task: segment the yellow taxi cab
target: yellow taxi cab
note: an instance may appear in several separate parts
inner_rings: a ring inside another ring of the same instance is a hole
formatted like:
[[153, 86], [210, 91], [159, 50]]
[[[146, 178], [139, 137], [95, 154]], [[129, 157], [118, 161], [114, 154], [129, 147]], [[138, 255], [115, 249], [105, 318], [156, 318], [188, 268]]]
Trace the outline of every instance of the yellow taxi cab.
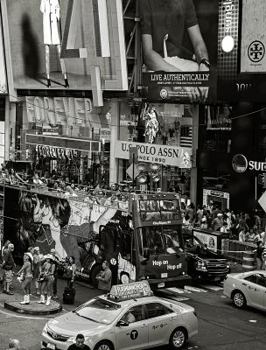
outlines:
[[143, 281], [133, 283], [113, 286], [109, 294], [97, 297], [83, 304], [74, 310], [47, 322], [42, 333], [42, 349], [61, 350], [66, 350], [71, 344], [75, 343], [75, 338], [78, 333], [82, 333], [85, 337], [85, 344], [92, 350], [132, 350], [153, 348], [161, 345], [170, 344], [171, 348], [178, 349], [182, 348], [190, 338], [198, 333], [198, 321], [193, 307], [179, 302], [156, 297], [153, 294], [147, 281]]
[[223, 290], [223, 294], [229, 298], [231, 298], [235, 307], [239, 308], [243, 308], [247, 305], [264, 311], [266, 310], [266, 270], [254, 270], [245, 272], [228, 274], [224, 282]]

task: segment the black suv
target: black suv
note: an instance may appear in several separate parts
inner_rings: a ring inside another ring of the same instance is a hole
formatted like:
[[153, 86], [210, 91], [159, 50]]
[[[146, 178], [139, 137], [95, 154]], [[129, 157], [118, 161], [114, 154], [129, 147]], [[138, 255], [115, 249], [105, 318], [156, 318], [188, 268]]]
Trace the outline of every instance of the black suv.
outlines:
[[227, 260], [221, 255], [207, 248], [197, 237], [193, 236], [185, 236], [184, 239], [188, 270], [188, 274], [195, 280], [215, 281], [219, 282], [225, 279], [226, 275], [230, 272], [230, 267]]

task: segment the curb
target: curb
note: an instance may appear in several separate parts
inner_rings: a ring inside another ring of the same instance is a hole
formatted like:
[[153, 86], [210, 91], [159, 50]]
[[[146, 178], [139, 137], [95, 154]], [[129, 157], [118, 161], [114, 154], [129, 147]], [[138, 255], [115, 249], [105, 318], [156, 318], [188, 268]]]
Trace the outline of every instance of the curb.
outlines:
[[4, 303], [4, 308], [8, 309], [8, 310], [21, 314], [26, 314], [38, 316], [39, 315], [49, 315], [61, 312], [62, 310], [62, 305], [58, 303], [53, 301], [50, 306], [47, 306], [34, 302], [28, 305], [21, 305], [19, 301], [7, 301], [5, 302]]

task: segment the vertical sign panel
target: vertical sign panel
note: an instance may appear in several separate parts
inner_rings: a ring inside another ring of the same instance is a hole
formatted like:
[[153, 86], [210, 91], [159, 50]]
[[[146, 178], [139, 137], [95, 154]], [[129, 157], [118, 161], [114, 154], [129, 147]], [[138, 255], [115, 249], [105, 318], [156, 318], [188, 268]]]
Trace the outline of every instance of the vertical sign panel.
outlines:
[[241, 45], [241, 72], [252, 73], [250, 72], [261, 73], [266, 73], [266, 57], [265, 53], [266, 43], [266, 23], [265, 19], [266, 15], [266, 0], [243, 0], [242, 16]]

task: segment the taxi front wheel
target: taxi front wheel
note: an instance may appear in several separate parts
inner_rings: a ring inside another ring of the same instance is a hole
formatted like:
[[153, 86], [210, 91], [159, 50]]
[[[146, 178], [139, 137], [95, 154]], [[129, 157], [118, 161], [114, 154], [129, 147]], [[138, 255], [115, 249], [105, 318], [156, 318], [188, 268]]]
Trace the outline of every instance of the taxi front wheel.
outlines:
[[244, 308], [246, 305], [246, 299], [243, 293], [239, 291], [235, 291], [232, 296], [232, 298], [234, 306], [240, 309]]
[[169, 342], [172, 349], [179, 349], [183, 348], [186, 343], [188, 338], [187, 333], [187, 332], [184, 328], [180, 327], [174, 330], [170, 338], [170, 342]]
[[95, 346], [94, 350], [112, 350], [114, 349], [113, 346], [110, 342], [106, 341], [103, 341], [99, 343]]

